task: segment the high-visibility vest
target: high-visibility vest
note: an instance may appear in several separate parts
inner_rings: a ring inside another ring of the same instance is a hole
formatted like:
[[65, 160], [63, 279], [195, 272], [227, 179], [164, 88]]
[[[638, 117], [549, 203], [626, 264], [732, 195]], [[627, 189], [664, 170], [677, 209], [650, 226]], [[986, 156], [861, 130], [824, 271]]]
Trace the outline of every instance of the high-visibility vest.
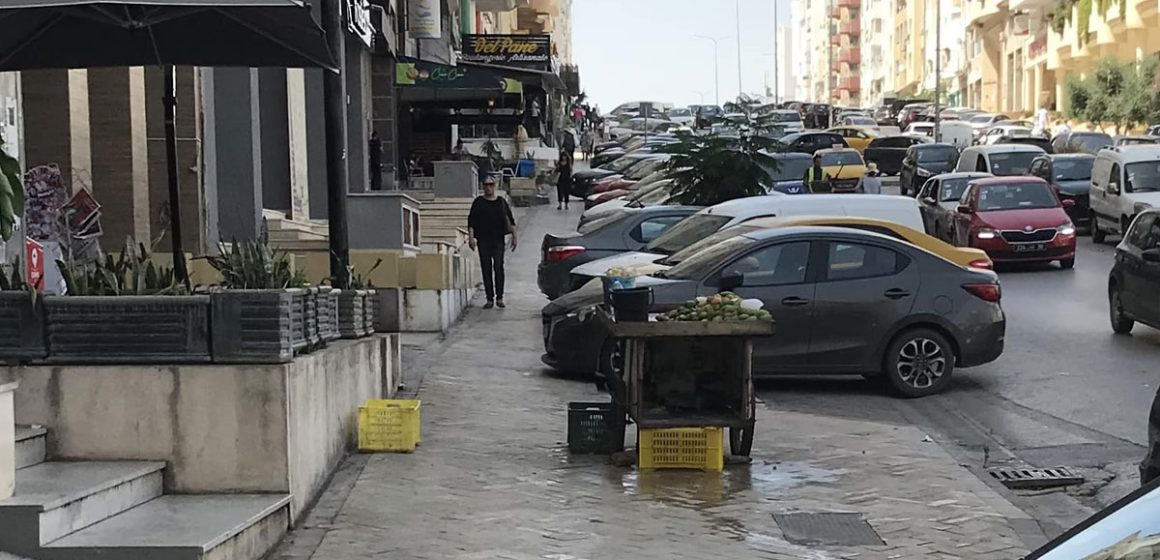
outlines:
[[[826, 175], [823, 169], [818, 169], [812, 166], [807, 170], [807, 183], [810, 183], [822, 180], [824, 180]], [[815, 175], [816, 171], [821, 171], [821, 178]]]

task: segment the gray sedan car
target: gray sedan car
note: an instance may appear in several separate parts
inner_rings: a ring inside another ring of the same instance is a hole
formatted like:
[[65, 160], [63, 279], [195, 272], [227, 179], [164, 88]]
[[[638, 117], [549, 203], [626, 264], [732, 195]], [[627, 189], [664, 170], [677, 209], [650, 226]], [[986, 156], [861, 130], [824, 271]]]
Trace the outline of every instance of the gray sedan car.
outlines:
[[538, 267], [538, 284], [541, 291], [552, 300], [575, 288], [569, 274], [574, 267], [595, 260], [630, 251], [637, 251], [673, 226], [702, 208], [691, 206], [656, 206], [640, 208], [623, 208], [584, 225], [579, 232], [563, 234], [545, 234], [541, 249], [541, 262]]
[[[995, 360], [1004, 349], [1005, 325], [997, 276], [991, 272], [964, 268], [910, 244], [880, 234], [846, 228], [816, 227], [788, 227], [744, 233], [702, 250], [661, 274], [638, 279], [637, 286], [650, 285], [654, 291], [654, 311], [667, 311], [695, 297], [730, 290], [743, 297], [761, 299], [776, 321], [776, 335], [754, 346], [753, 363], [755, 375], [800, 374], [857, 374], [882, 378], [898, 393], [912, 398], [936, 393], [945, 388], [955, 367], [970, 367]], [[604, 298], [599, 289], [585, 287], [551, 302], [542, 312], [546, 353], [543, 359], [550, 366], [569, 372], [617, 372], [618, 347], [591, 312]]]

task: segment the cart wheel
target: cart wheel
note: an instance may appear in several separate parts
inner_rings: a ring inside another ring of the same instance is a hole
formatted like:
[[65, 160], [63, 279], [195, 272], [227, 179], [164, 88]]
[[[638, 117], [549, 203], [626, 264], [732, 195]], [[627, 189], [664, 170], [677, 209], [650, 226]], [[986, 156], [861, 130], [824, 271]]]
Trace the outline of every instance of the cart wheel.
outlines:
[[747, 426], [742, 428], [734, 427], [729, 427], [730, 450], [732, 455], [737, 456], [749, 456], [751, 452], [755, 424], [751, 421]]

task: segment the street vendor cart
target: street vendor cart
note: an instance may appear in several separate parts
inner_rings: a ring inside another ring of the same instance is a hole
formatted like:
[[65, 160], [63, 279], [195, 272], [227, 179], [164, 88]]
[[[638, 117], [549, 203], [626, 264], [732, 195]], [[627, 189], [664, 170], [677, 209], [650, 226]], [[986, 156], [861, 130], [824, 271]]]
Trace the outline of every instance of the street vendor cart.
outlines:
[[640, 429], [695, 427], [729, 427], [730, 450], [733, 455], [746, 456], [750, 454], [754, 432], [756, 403], [752, 373], [753, 339], [774, 335], [774, 324], [770, 321], [616, 321], [602, 310], [598, 310], [600, 320], [620, 346], [624, 364], [617, 372], [605, 372], [607, 384], [617, 411], [628, 415]]

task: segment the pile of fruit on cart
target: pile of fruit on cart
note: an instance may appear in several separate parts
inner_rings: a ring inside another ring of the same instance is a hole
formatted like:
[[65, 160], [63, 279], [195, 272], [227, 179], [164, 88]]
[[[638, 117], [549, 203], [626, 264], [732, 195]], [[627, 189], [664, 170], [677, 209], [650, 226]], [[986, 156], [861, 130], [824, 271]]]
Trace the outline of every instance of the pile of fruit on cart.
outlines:
[[696, 298], [687, 302], [681, 306], [657, 317], [658, 321], [691, 321], [710, 322], [733, 321], [772, 321], [772, 316], [770, 312], [761, 308], [763, 302], [755, 299], [745, 300], [731, 292], [723, 292], [712, 296]]

